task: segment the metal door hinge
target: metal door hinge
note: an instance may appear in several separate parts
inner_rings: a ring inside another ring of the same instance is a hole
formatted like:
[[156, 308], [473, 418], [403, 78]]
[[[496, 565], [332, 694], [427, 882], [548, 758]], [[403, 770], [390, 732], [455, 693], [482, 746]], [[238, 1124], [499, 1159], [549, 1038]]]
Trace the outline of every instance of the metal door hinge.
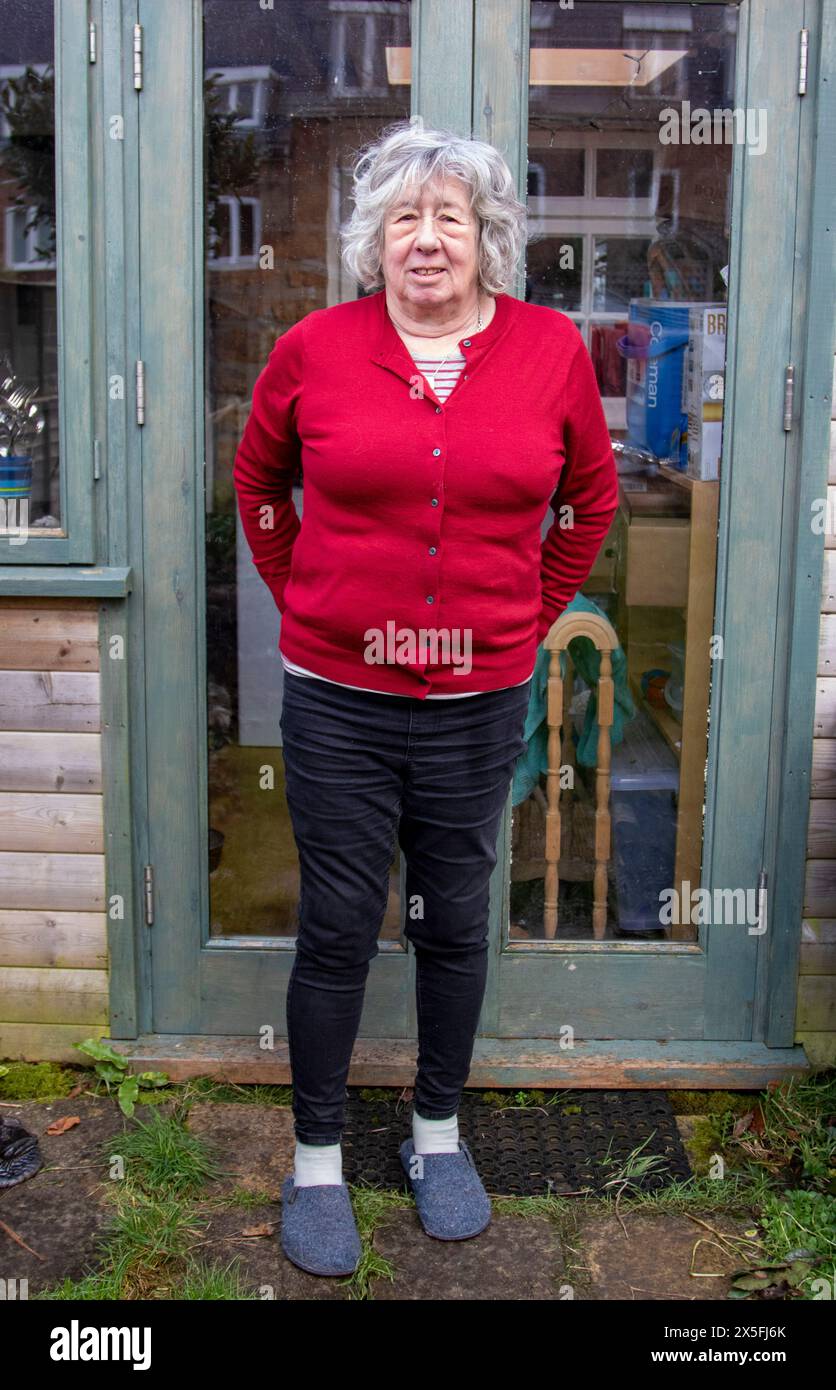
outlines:
[[93, 442], [93, 474], [94, 480], [99, 480], [101, 476], [100, 447], [100, 441], [97, 437]]
[[133, 28], [133, 70], [134, 88], [138, 90], [143, 87], [143, 27], [137, 23]]
[[145, 374], [144, 363], [141, 359], [136, 361], [136, 419], [138, 425], [143, 425], [145, 421]]
[[788, 364], [785, 371], [783, 414], [783, 431], [791, 431], [793, 424], [794, 386], [794, 376], [795, 370], [793, 364]]
[[799, 70], [798, 79], [798, 95], [805, 95], [807, 91], [808, 57], [809, 41], [809, 30], [806, 28], [801, 28], [800, 35]]
[[758, 875], [757, 896], [757, 927], [761, 935], [766, 928], [766, 903], [768, 876], [766, 871], [763, 867]]
[[89, 25], [89, 61], [91, 64], [97, 62], [97, 35], [95, 22], [91, 21]]
[[154, 888], [153, 867], [149, 864], [144, 867], [144, 890], [145, 912], [145, 924], [150, 927], [154, 921]]

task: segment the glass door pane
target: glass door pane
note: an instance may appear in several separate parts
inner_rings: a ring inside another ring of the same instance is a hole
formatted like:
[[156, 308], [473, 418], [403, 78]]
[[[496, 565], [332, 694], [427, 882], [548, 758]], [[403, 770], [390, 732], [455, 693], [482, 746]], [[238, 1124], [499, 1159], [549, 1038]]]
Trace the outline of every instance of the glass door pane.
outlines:
[[[300, 873], [284, 790], [280, 726], [284, 668], [277, 648], [280, 617], [270, 593], [256, 571], [238, 519], [232, 476], [235, 452], [251, 408], [252, 388], [277, 338], [309, 311], [357, 297], [361, 290], [341, 269], [337, 232], [349, 213], [350, 167], [354, 153], [388, 123], [409, 116], [410, 2], [406, 0], [370, 4], [327, 0], [275, 0], [271, 8], [204, 0], [205, 120], [204, 124], [206, 461], [205, 570], [210, 853], [210, 936], [293, 937]], [[390, 899], [381, 935], [395, 946], [400, 933], [398, 852], [393, 848]], [[303, 516], [304, 482], [300, 472], [293, 492], [297, 512]]]
[[55, 125], [54, 0], [0, 0], [0, 225], [3, 249], [0, 270], [0, 535], [11, 535], [23, 544], [29, 531], [36, 537], [60, 537], [66, 534], [62, 526], [59, 431]]
[[527, 255], [526, 298], [570, 315], [589, 348], [616, 450], [621, 484], [619, 509], [587, 583], [569, 611], [589, 612], [614, 634], [611, 737], [599, 740], [599, 699], [605, 726], [608, 691], [594, 637], [577, 637], [564, 656], [564, 685], [553, 692], [553, 722], [562, 726], [549, 755], [546, 703], [514, 782], [510, 911], [506, 943], [592, 940], [696, 940], [700, 920], [693, 893], [700, 884], [711, 662], [717, 549], [733, 149], [735, 140], [759, 134], [733, 116], [738, 11], [735, 4], [541, 3], [531, 3], [528, 200], [532, 240]]

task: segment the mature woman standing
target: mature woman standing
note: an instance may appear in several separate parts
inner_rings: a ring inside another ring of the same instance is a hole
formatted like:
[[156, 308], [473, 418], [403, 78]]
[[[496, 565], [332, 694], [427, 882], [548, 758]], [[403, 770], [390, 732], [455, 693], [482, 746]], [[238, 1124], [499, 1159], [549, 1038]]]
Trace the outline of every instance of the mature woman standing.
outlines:
[[[340, 1162], [345, 1090], [370, 962], [377, 953], [396, 834], [406, 860], [406, 935], [415, 950], [418, 1042], [411, 1136], [400, 1149], [424, 1230], [440, 1239], [466, 1239], [489, 1225], [491, 1205], [456, 1121], [486, 984], [489, 888], [499, 826], [522, 737], [537, 646], [587, 577], [617, 506], [616, 468], [591, 361], [578, 331], [566, 316], [508, 295], [525, 241], [525, 213], [502, 155], [488, 144], [400, 121], [364, 152], [354, 170], [354, 211], [343, 233], [344, 264], [370, 294], [308, 314], [278, 339], [254, 387], [252, 409], [235, 458], [234, 479], [243, 526], [254, 561], [283, 615], [279, 645], [286, 670], [281, 722], [288, 802], [302, 870], [297, 947], [286, 999], [296, 1141], [295, 1170], [283, 1186], [282, 1248], [294, 1264], [321, 1275], [354, 1272], [361, 1246]], [[302, 523], [292, 503], [291, 478], [301, 460], [306, 491]], [[540, 527], [550, 503], [556, 516], [543, 544]]]

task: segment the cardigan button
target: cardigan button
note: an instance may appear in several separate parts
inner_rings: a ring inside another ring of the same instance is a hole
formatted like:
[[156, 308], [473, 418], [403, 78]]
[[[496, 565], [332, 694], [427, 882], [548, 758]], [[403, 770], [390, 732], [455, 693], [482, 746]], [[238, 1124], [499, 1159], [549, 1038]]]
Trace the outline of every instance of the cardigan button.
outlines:
[[426, 602], [431, 605], [434, 601], [434, 599], [432, 595], [428, 596], [427, 595]]
[[467, 339], [463, 340], [462, 346], [466, 347], [470, 347], [471, 345], [471, 340]]
[[441, 413], [442, 411], [442, 407], [440, 406], [436, 406], [435, 408], [435, 412], [437, 413]]
[[439, 456], [441, 452], [440, 448], [436, 447], [433, 451], [433, 456]]
[[429, 554], [434, 556], [437, 552], [437, 548], [435, 546], [431, 546], [430, 548], [429, 546]]
[[431, 501], [431, 505], [434, 506], [438, 506], [438, 499], [436, 498], [432, 498]]

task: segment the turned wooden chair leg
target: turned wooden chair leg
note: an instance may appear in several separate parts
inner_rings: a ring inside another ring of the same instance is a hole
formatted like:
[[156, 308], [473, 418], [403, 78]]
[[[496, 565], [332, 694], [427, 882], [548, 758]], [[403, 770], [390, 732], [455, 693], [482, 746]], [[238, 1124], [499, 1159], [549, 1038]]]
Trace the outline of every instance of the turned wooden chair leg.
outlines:
[[599, 727], [596, 763], [595, 858], [594, 883], [593, 936], [598, 941], [604, 938], [607, 918], [608, 870], [611, 848], [610, 786], [611, 780], [611, 730], [614, 712], [614, 690], [611, 672], [611, 658], [609, 650], [600, 652], [600, 669], [598, 687], [597, 719]]
[[550, 658], [547, 699], [548, 740], [547, 745], [547, 803], [545, 844], [544, 935], [547, 939], [555, 939], [557, 927], [559, 881], [558, 874], [561, 840], [560, 783], [561, 745], [561, 731], [563, 707], [563, 681], [560, 671], [560, 654], [554, 649]]

